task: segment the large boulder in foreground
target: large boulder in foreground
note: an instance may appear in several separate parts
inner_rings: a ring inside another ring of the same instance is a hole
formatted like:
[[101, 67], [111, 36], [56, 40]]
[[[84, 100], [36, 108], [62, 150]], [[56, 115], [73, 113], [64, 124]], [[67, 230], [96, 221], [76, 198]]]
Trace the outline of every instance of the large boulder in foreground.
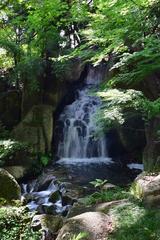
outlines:
[[20, 187], [12, 175], [10, 174], [5, 170], [1, 168], [0, 169], [0, 198], [3, 198], [7, 200], [8, 201], [20, 199], [21, 195], [21, 191]]
[[67, 220], [66, 224], [64, 225], [60, 231], [56, 240], [69, 240], [81, 234], [86, 234], [84, 235], [86, 236], [81, 239], [92, 240], [100, 240], [106, 239], [108, 234], [112, 231], [112, 222], [110, 217], [102, 213], [96, 212], [88, 212], [81, 214]]
[[138, 176], [133, 185], [132, 189], [133, 193], [137, 198], [142, 199], [142, 200], [148, 207], [152, 207], [156, 206], [160, 207], [160, 174], [158, 175], [142, 175]]
[[25, 117], [22, 121], [13, 131], [13, 135], [15, 139], [21, 142], [25, 142], [30, 144], [35, 152], [47, 153], [51, 151], [51, 146], [53, 130], [53, 110], [52, 106], [48, 105], [36, 105], [32, 107], [32, 108]]

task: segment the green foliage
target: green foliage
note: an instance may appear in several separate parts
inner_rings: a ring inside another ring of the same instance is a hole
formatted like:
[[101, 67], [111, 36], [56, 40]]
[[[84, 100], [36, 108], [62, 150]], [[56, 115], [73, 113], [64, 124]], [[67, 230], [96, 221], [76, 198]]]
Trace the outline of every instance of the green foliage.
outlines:
[[79, 233], [78, 235], [74, 235], [70, 240], [83, 240], [87, 238], [88, 234], [84, 232]]
[[52, 156], [41, 154], [40, 157], [40, 162], [43, 166], [47, 166], [50, 160], [50, 157]]
[[90, 205], [98, 203], [107, 202], [117, 200], [123, 199], [127, 198], [127, 199], [132, 197], [130, 193], [126, 190], [122, 188], [118, 187], [117, 187], [113, 189], [103, 190], [101, 190], [90, 195], [85, 198], [84, 201], [86, 205]]
[[90, 182], [90, 184], [91, 184], [96, 188], [100, 188], [101, 189], [106, 182], [107, 184], [107, 180], [98, 179], [94, 179], [96, 180]]
[[3, 240], [13, 240], [22, 239], [26, 240], [28, 239], [39, 240], [41, 237], [41, 233], [36, 231], [33, 231], [30, 225], [31, 223], [31, 217], [24, 207], [1, 207], [0, 210], [0, 239]]
[[132, 53], [126, 53], [122, 54], [119, 61], [111, 68], [119, 72], [110, 80], [108, 85], [115, 86], [118, 84], [124, 84], [127, 86], [134, 86], [141, 81], [142, 81], [148, 77], [152, 76], [155, 73], [160, 70], [160, 52], [159, 41], [160, 40], [155, 37], [151, 37], [143, 41], [143, 47], [140, 51], [136, 51]]
[[142, 108], [142, 102], [145, 102], [143, 94], [141, 92], [130, 89], [128, 90], [109, 89], [107, 90], [97, 92], [97, 95], [102, 98], [102, 102], [103, 102], [101, 109], [96, 113], [95, 118], [95, 119], [97, 123], [99, 133], [105, 129], [106, 129], [117, 126], [118, 125], [122, 125], [125, 121], [127, 117], [128, 117], [136, 111], [143, 111], [144, 113], [144, 108]]

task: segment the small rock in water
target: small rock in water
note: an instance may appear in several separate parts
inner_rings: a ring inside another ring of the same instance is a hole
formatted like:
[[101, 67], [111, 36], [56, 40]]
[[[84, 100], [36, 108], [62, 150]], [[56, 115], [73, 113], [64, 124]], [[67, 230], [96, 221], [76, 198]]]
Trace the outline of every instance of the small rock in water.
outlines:
[[56, 210], [56, 206], [51, 203], [49, 204], [43, 204], [38, 206], [37, 211], [37, 212], [41, 214], [45, 214], [56, 215], [57, 214]]
[[49, 197], [49, 201], [53, 203], [58, 202], [56, 201], [60, 200], [61, 196], [60, 197], [60, 193], [57, 189], [57, 191], [51, 193]]

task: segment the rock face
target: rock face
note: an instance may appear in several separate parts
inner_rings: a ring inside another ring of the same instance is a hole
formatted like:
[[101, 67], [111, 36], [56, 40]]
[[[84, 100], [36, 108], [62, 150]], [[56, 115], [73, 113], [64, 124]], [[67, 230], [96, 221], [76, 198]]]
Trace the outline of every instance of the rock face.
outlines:
[[159, 116], [151, 120], [147, 126], [146, 127], [146, 134], [147, 144], [145, 148], [143, 156], [144, 170], [149, 171], [159, 171], [160, 169], [160, 143], [158, 131], [160, 127], [160, 114]]
[[8, 201], [19, 199], [20, 199], [21, 192], [20, 187], [12, 175], [11, 175], [5, 170], [1, 168], [0, 169], [0, 198], [3, 198], [7, 200]]
[[10, 129], [14, 126], [20, 121], [21, 111], [21, 94], [17, 91], [13, 90], [11, 91], [0, 93], [0, 120], [6, 127]]
[[134, 195], [140, 199], [142, 199], [145, 204], [150, 207], [152, 207], [156, 206], [160, 207], [160, 174], [156, 176], [150, 176], [140, 175], [135, 181], [132, 188]]
[[84, 69], [84, 65], [85, 66], [83, 62], [82, 62], [80, 58], [75, 58], [77, 59], [72, 59], [69, 64], [70, 65], [68, 69], [67, 67], [62, 73], [61, 71], [61, 76], [62, 80], [67, 82], [71, 83], [75, 82], [79, 80], [82, 73]]
[[67, 220], [66, 224], [64, 225], [60, 231], [56, 240], [69, 240], [81, 233], [86, 233], [86, 237], [82, 238], [88, 240], [105, 240], [108, 234], [112, 229], [112, 222], [110, 218], [106, 215], [102, 213], [94, 212], [87, 212], [80, 215], [74, 217]]
[[46, 153], [50, 152], [51, 148], [52, 137], [53, 131], [53, 109], [51, 106], [47, 105], [35, 105], [37, 106], [33, 106], [26, 116], [18, 126], [13, 130], [13, 134], [16, 140], [23, 142], [26, 142], [32, 145], [34, 151], [37, 152]]
[[118, 130], [118, 131], [122, 145], [123, 145], [127, 152], [135, 152], [143, 154], [141, 153], [143, 152], [146, 142], [145, 137], [144, 124], [144, 120], [143, 122], [142, 117], [140, 114], [132, 112], [132, 116], [133, 115], [135, 116], [128, 117], [126, 121]]
[[24, 117], [30, 110], [34, 105], [43, 104], [54, 106], [53, 107], [55, 110], [59, 104], [60, 104], [62, 100], [70, 90], [71, 87], [72, 89], [72, 85], [79, 81], [80, 78], [84, 70], [84, 63], [82, 63], [81, 59], [77, 58], [69, 61], [69, 63], [67, 67], [63, 67], [63, 69], [60, 69], [60, 72], [55, 74], [51, 66], [52, 64], [48, 62], [48, 68], [49, 71], [46, 78], [39, 76], [38, 83], [39, 81], [39, 91], [33, 93], [32, 95], [30, 91], [30, 87], [26, 82], [24, 90], [23, 88], [22, 101], [22, 117]]

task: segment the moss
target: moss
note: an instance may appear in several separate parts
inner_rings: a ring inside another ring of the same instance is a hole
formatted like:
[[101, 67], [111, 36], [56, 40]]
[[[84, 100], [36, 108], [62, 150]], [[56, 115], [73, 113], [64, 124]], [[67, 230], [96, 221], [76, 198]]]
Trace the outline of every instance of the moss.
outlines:
[[142, 200], [143, 196], [143, 192], [141, 187], [140, 186], [140, 185], [135, 182], [134, 182], [131, 187], [131, 194], [135, 195], [133, 196], [140, 200]]

